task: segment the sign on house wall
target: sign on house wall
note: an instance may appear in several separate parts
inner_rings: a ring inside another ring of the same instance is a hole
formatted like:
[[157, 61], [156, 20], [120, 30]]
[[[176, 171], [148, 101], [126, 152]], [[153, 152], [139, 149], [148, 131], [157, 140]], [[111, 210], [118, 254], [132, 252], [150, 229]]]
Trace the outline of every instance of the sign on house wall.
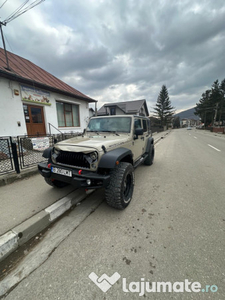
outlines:
[[47, 105], [51, 105], [50, 100], [50, 93], [39, 89], [36, 89], [32, 87], [21, 85], [21, 89], [22, 99], [24, 101], [36, 103], [39, 103]]

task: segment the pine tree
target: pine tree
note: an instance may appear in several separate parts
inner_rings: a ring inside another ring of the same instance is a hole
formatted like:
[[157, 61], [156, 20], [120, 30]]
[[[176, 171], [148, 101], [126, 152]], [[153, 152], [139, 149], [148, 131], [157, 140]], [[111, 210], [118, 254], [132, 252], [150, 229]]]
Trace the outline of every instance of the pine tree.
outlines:
[[168, 91], [165, 85], [163, 85], [160, 92], [156, 103], [156, 107], [152, 108], [155, 110], [155, 116], [159, 118], [162, 127], [163, 126], [168, 126], [168, 125], [171, 121], [172, 118], [174, 114], [174, 107], [171, 106], [171, 100], [170, 102]]
[[207, 90], [203, 93], [201, 98], [197, 104], [196, 102], [195, 114], [201, 117], [202, 122], [204, 122], [205, 126], [213, 126], [215, 122], [218, 122], [218, 124], [225, 123], [225, 99], [224, 101], [225, 95], [225, 78], [220, 84], [218, 80], [214, 81], [213, 86], [212, 84], [211, 90]]
[[200, 98], [199, 103], [196, 103], [195, 111], [195, 115], [198, 115], [201, 119], [202, 123], [204, 123], [206, 127], [207, 126], [212, 123], [214, 114], [214, 110], [213, 109], [214, 107], [212, 102], [212, 98], [211, 94], [212, 94], [211, 90], [206, 90], [202, 95], [201, 100]]

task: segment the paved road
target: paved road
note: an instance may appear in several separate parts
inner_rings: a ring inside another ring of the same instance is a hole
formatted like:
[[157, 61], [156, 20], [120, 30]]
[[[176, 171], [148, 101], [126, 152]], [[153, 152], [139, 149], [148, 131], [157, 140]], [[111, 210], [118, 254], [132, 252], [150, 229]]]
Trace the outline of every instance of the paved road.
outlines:
[[[174, 130], [164, 139], [157, 144], [155, 161], [153, 167], [141, 166], [135, 170], [136, 183], [134, 195], [132, 202], [125, 211], [117, 211], [109, 207], [103, 202], [104, 194], [100, 191], [85, 201], [86, 206], [96, 200], [99, 206], [60, 244], [56, 247], [47, 260], [17, 286], [6, 298], [7, 300], [28, 299], [122, 299], [139, 299], [137, 283], [131, 286], [131, 282], [151, 282], [154, 287], [153, 282], [182, 282], [186, 281], [201, 283], [201, 292], [168, 293], [154, 293], [144, 292], [147, 299], [212, 299], [221, 300], [225, 298], [225, 258], [224, 254], [225, 244], [224, 234], [225, 230], [225, 168], [225, 151], [224, 146], [225, 140], [212, 136], [205, 136], [200, 133], [184, 130]], [[105, 272], [109, 277], [117, 271], [121, 277], [114, 286], [105, 293], [100, 290], [87, 276], [94, 271], [99, 277]], [[60, 231], [76, 221], [77, 216], [76, 209], [51, 229], [52, 237], [54, 230], [60, 235]], [[206, 285], [210, 285], [213, 292], [202, 292]], [[54, 239], [47, 235], [44, 243], [53, 243]], [[34, 263], [34, 260], [26, 260], [24, 266]], [[182, 289], [181, 283], [173, 287]], [[126, 283], [122, 282], [122, 278], [126, 278]], [[220, 150], [213, 149], [209, 144]]]
[[[221, 134], [216, 134], [199, 130], [189, 130], [187, 131], [188, 135], [197, 140], [199, 139], [199, 141], [203, 148], [204, 148], [206, 144], [209, 148], [210, 147], [216, 151], [225, 153], [225, 135]], [[225, 157], [225, 155], [222, 156]]]

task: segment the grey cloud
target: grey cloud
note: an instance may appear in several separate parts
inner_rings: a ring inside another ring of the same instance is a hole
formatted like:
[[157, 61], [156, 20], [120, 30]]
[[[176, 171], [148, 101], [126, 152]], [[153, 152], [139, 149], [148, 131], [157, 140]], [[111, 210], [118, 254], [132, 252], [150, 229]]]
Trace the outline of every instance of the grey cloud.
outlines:
[[[162, 84], [167, 84], [173, 106], [178, 106], [178, 108], [189, 107], [197, 102], [205, 88], [210, 86], [216, 78], [221, 80], [225, 77], [224, 72], [225, 60], [224, 56], [225, 32], [224, 24], [225, 16], [225, 3], [221, 0], [216, 1], [204, 0], [200, 2], [194, 0], [170, 1], [164, 0], [154, 1], [118, 0], [92, 1], [88, 0], [76, 1], [69, 0], [64, 2], [48, 0], [38, 7], [37, 16], [42, 15], [43, 26], [41, 31], [37, 25], [31, 27], [22, 16], [19, 23], [11, 23], [7, 31], [7, 37], [15, 53], [27, 58], [68, 83], [92, 97], [98, 97], [112, 101], [116, 94], [120, 100], [132, 99], [140, 97], [146, 98], [151, 107], [156, 100]], [[133, 89], [125, 88], [133, 85]], [[35, 8], [32, 14], [35, 18]]]

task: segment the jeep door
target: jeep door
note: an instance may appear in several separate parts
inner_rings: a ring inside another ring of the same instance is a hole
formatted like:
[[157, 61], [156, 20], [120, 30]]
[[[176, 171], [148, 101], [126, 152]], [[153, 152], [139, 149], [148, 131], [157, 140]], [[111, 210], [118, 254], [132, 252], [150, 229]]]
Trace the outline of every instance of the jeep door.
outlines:
[[145, 153], [146, 144], [147, 140], [147, 136], [149, 135], [148, 130], [147, 124], [147, 120], [143, 119], [139, 117], [135, 117], [134, 120], [134, 133], [136, 129], [138, 129], [142, 128], [143, 130], [143, 135], [139, 135], [136, 138], [134, 134], [133, 148], [134, 158], [135, 161], [141, 156]]

